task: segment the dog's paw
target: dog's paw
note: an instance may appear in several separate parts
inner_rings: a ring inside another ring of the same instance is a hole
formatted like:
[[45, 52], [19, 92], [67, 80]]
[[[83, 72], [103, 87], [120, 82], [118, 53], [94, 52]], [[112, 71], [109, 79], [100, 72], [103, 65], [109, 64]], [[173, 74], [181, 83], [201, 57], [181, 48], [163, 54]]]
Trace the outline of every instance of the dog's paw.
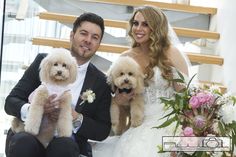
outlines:
[[135, 118], [131, 119], [131, 125], [132, 127], [136, 127], [141, 125], [143, 121], [143, 118], [137, 117], [133, 117]]
[[72, 133], [72, 129], [67, 129], [65, 128], [61, 129], [63, 128], [59, 129], [58, 130], [58, 137], [71, 137]]
[[33, 135], [38, 135], [39, 131], [39, 129], [35, 127], [30, 127], [26, 125], [25, 125], [24, 129], [26, 130], [24, 131]]
[[46, 87], [46, 86], [41, 85], [41, 86], [38, 87], [36, 91], [37, 92], [37, 96], [43, 98], [47, 98], [48, 96], [48, 91]]
[[70, 137], [72, 135], [73, 127], [71, 121], [72, 123], [72, 118], [71, 114], [68, 115], [64, 114], [65, 117], [67, 117], [67, 119], [62, 117], [62, 113], [64, 112], [61, 112], [59, 116], [59, 118], [57, 124], [57, 128], [58, 136], [61, 137]]
[[122, 130], [119, 126], [117, 122], [116, 124], [112, 124], [112, 129], [115, 135], [121, 135], [122, 134]]
[[118, 123], [112, 123], [112, 128], [115, 129], [118, 127]]

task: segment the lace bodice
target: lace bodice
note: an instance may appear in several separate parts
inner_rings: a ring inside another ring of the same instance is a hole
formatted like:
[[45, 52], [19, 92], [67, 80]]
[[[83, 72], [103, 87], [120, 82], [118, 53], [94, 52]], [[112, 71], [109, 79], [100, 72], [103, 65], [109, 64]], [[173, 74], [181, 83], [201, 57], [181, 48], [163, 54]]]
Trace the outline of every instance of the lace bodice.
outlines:
[[[163, 111], [163, 104], [161, 104], [160, 99], [160, 97], [170, 97], [173, 95], [174, 91], [173, 87], [169, 85], [169, 82], [162, 77], [160, 69], [157, 67], [155, 67], [154, 70], [154, 75], [152, 79], [148, 82], [150, 86], [146, 87], [145, 88], [144, 96], [145, 98], [145, 114], [146, 118], [154, 115], [158, 115], [156, 114], [159, 113]], [[159, 117], [164, 114], [160, 113], [158, 117]]]

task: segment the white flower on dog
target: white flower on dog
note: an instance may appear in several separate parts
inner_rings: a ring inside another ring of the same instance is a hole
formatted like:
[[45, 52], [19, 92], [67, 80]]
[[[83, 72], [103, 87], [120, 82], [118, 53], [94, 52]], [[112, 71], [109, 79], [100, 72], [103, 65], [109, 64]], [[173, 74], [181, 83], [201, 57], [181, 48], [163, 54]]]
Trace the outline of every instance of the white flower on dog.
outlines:
[[91, 90], [86, 90], [86, 91], [82, 93], [81, 98], [83, 101], [79, 104], [81, 105], [87, 101], [89, 102], [87, 103], [91, 103], [95, 100], [96, 96], [95, 93]]

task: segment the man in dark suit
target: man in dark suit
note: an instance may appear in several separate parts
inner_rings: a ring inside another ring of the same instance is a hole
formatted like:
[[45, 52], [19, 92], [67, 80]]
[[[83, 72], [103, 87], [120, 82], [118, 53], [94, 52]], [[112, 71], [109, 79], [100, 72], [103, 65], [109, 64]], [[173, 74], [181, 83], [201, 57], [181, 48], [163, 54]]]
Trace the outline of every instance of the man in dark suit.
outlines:
[[[109, 134], [111, 126], [109, 109], [111, 100], [110, 89], [106, 82], [106, 78], [104, 74], [96, 68], [93, 64], [89, 62], [91, 58], [96, 52], [101, 42], [104, 32], [104, 20], [99, 16], [92, 13], [84, 13], [75, 20], [70, 36], [71, 50], [72, 55], [76, 58], [78, 65], [78, 76], [73, 88], [72, 90], [72, 106], [74, 107], [73, 116], [75, 127], [73, 131], [73, 138], [59, 137], [53, 139], [49, 144], [47, 148], [44, 148], [43, 146], [34, 136], [24, 132], [14, 134], [11, 130], [9, 130], [6, 142], [6, 153], [7, 157], [74, 157], [78, 157], [79, 155], [87, 156], [91, 156], [91, 148], [88, 143], [88, 139], [100, 141], [106, 138]], [[30, 106], [28, 99], [29, 95], [41, 84], [39, 77], [39, 66], [41, 61], [47, 54], [39, 54], [7, 97], [5, 104], [5, 110], [7, 114], [14, 116], [23, 121], [24, 121], [27, 116], [27, 112]], [[58, 113], [60, 112], [59, 101], [54, 99], [57, 95], [51, 95], [44, 107], [44, 112], [50, 120], [54, 121], [58, 119]], [[88, 89], [92, 90], [96, 96], [95, 100], [91, 103], [86, 102], [80, 105], [82, 101], [80, 95]]]

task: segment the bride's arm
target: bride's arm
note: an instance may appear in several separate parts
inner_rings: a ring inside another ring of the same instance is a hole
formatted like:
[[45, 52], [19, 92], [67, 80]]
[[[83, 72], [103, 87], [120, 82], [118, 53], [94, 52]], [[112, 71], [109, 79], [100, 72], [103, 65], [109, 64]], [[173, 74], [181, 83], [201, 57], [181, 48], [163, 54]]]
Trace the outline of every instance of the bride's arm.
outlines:
[[[174, 67], [184, 75], [187, 77], [189, 76], [188, 69], [188, 63], [187, 63], [188, 61], [183, 57], [188, 57], [186, 56], [182, 56], [185, 54], [181, 54], [181, 52], [176, 48], [172, 46], [171, 46], [169, 50], [168, 51], [168, 56], [171, 62], [173, 67]], [[182, 89], [184, 87], [179, 84], [175, 83], [173, 84], [175, 85], [173, 85], [176, 91], [178, 91]]]
[[[173, 67], [174, 67], [179, 71], [186, 75], [187, 76], [189, 75], [188, 70], [188, 64], [186, 60], [183, 55], [185, 54], [181, 54], [181, 52], [176, 48], [172, 46], [171, 46], [169, 50], [168, 51], [168, 56], [171, 62]], [[187, 57], [186, 55], [185, 57]]]

